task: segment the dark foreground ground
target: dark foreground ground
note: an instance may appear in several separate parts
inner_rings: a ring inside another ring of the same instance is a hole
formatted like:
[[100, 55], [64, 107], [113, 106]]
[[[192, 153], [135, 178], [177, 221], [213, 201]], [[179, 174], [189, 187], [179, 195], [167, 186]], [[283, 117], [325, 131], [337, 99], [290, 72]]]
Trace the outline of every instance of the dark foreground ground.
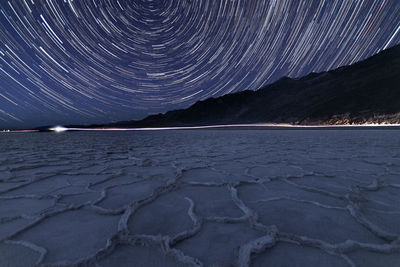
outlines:
[[194, 266], [400, 266], [400, 130], [314, 130], [214, 130], [142, 132], [86, 132], [2, 134], [0, 139], [0, 266]]

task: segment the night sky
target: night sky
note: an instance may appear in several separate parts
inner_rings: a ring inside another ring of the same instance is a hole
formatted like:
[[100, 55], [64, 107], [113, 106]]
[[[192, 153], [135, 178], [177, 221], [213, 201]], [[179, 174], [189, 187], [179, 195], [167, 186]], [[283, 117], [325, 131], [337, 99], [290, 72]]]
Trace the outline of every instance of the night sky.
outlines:
[[64, 124], [82, 124], [137, 119], [149, 114], [188, 106], [198, 100], [244, 90], [255, 90], [284, 76], [299, 77], [312, 72], [320, 72], [359, 61], [400, 42], [400, 0], [178, 0], [0, 0], [0, 127], [26, 128], [43, 125]]

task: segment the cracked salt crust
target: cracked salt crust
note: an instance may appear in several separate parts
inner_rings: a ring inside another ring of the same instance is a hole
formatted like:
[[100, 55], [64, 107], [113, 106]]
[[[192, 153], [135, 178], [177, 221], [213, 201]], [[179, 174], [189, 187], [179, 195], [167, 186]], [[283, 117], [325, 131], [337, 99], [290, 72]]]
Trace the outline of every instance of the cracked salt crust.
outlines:
[[400, 138], [399, 131], [322, 130], [304, 131], [187, 131], [116, 133], [65, 133], [57, 136], [52, 133], [5, 135], [0, 145], [0, 266], [252, 266], [400, 266]]

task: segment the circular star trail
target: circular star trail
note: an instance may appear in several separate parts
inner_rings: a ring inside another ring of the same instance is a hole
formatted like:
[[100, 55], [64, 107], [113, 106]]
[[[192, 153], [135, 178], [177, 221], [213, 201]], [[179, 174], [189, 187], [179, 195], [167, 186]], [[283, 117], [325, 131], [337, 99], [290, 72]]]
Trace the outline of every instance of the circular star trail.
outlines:
[[91, 123], [133, 119], [151, 113], [188, 106], [198, 100], [244, 90], [254, 90], [283, 76], [298, 77], [311, 72], [320, 72], [356, 62], [394, 45], [400, 41], [400, 2], [396, 0], [337, 1], [331, 0], [268, 0], [262, 1], [248, 0], [65, 0], [4, 0], [0, 4], [0, 125], [34, 125], [58, 123]]

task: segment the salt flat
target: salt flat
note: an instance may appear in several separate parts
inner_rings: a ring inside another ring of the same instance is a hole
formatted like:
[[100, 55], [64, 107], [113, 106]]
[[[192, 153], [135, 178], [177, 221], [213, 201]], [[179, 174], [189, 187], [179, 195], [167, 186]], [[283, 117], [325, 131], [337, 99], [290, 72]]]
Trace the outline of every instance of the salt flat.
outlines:
[[0, 266], [241, 266], [400, 266], [400, 130], [336, 130], [194, 130], [146, 132], [81, 132], [1, 134], [0, 139]]

